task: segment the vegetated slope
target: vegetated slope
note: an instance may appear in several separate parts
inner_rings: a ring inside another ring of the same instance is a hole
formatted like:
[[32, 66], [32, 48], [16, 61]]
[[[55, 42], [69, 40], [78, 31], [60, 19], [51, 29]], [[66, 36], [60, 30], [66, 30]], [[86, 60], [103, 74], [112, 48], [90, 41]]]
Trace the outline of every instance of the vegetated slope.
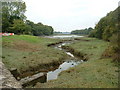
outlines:
[[85, 55], [88, 59], [88, 61], [78, 65], [78, 66], [75, 67], [65, 71], [60, 74], [57, 80], [50, 81], [46, 83], [42, 84], [43, 83], [39, 83], [34, 87], [49, 88], [117, 88], [118, 86], [118, 68], [115, 64], [111, 62], [113, 60], [110, 58], [104, 58], [103, 59], [102, 54], [107, 47], [109, 43], [101, 40], [90, 38], [82, 38], [80, 39], [84, 39], [70, 45], [68, 45], [66, 46], [73, 49], [77, 52], [79, 52]]
[[120, 60], [120, 5], [116, 10], [112, 11], [111, 12], [106, 15], [108, 16], [103, 17], [98, 23], [95, 27], [95, 30], [92, 31], [90, 35], [92, 37], [94, 37], [108, 41], [110, 41], [110, 44], [107, 50], [106, 49], [106, 53], [109, 53], [110, 56], [110, 53], [113, 58], [113, 60], [119, 62]]
[[[30, 73], [34, 73], [40, 70], [44, 71], [48, 71], [46, 70], [50, 69], [50, 66], [59, 65], [60, 61], [64, 60], [67, 56], [64, 52], [58, 50], [50, 47], [47, 47], [48, 44], [54, 43], [60, 41], [56, 39], [51, 39], [40, 37], [31, 36], [25, 35], [16, 35], [14, 36], [3, 37], [2, 43], [3, 47], [2, 55], [2, 59], [4, 63], [8, 68], [9, 69], [13, 68], [17, 68], [18, 72], [19, 70], [20, 74], [23, 74], [28, 73], [29, 76]], [[27, 75], [27, 74], [25, 75], [26, 77]]]
[[97, 25], [96, 23], [95, 29], [96, 30], [92, 31], [90, 36], [96, 37], [97, 38], [106, 40], [110, 40], [110, 39], [113, 35], [118, 33], [120, 30], [119, 31], [120, 23], [120, 8], [119, 6], [116, 10], [112, 11], [105, 16], [106, 17], [101, 18], [99, 22], [98, 23]]

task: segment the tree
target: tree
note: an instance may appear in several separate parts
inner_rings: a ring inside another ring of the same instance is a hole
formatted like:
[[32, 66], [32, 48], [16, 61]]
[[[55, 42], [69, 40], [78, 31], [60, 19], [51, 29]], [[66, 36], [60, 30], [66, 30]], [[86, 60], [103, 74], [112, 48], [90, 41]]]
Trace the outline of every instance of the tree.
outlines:
[[[91, 32], [90, 36], [94, 37], [95, 36], [97, 38], [102, 39], [108, 41], [110, 41], [110, 47], [112, 47], [112, 49], [110, 48], [112, 50], [109, 50], [114, 52], [113, 53], [112, 55], [114, 60], [116, 61], [120, 61], [120, 5], [116, 10], [112, 11], [106, 15], [106, 16], [101, 19], [95, 27], [95, 30]], [[110, 53], [112, 52], [108, 52]]]
[[50, 26], [45, 25], [44, 28], [43, 32], [45, 36], [46, 35], [52, 35], [53, 33], [53, 28]]
[[43, 25], [42, 23], [36, 23], [38, 24], [34, 24], [33, 27], [33, 35], [37, 36], [46, 35], [52, 35], [54, 30], [53, 29], [52, 27], [47, 25]]
[[16, 34], [31, 34], [31, 29], [30, 31], [31, 27], [27, 25], [21, 20], [17, 19], [18, 20], [14, 20], [12, 26], [11, 24], [11, 28], [10, 26], [9, 28], [10, 31], [8, 31]]
[[89, 33], [94, 29], [90, 27], [88, 29], [86, 28], [87, 29], [75, 30], [70, 33], [72, 34], [78, 34], [85, 35], [89, 35]]
[[89, 35], [89, 37], [95, 37], [96, 31], [97, 30], [92, 30]]
[[116, 32], [118, 33], [113, 34], [113, 35], [110, 39], [112, 47], [113, 53], [113, 60], [115, 61], [119, 61], [120, 63], [120, 31]]
[[101, 19], [100, 20], [96, 26], [95, 25], [95, 30], [96, 30], [95, 34], [91, 36], [95, 36], [97, 38], [102, 39], [108, 41], [109, 41], [113, 34], [114, 34], [120, 29], [116, 27], [119, 27], [120, 23], [120, 18], [119, 20], [120, 12], [120, 8], [119, 6], [116, 10], [112, 11], [106, 15], [106, 16]]
[[36, 24], [33, 22], [29, 20], [26, 20], [26, 18], [24, 14], [26, 10], [26, 7], [25, 2], [21, 1], [23, 2], [3, 2], [2, 5], [2, 26], [3, 32], [9, 32], [7, 33], [11, 32], [12, 34], [12, 32], [16, 34], [29, 34], [37, 36], [45, 35], [49, 35], [53, 34], [53, 30], [54, 31], [52, 27], [47, 25], [43, 25], [42, 23], [38, 23]]
[[3, 32], [9, 32], [9, 28], [12, 23], [13, 25], [13, 21], [16, 19], [25, 20], [25, 18], [26, 18], [24, 14], [26, 10], [26, 7], [25, 2], [21, 1], [22, 2], [2, 2], [2, 26]]

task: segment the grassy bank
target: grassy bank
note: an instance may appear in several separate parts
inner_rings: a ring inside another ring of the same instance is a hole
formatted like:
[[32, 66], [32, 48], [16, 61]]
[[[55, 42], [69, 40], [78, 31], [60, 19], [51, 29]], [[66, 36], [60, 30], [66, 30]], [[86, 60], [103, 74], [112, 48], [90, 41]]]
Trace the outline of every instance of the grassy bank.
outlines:
[[109, 43], [101, 40], [89, 38], [83, 38], [77, 42], [74, 43], [68, 46], [65, 46], [73, 49], [74, 49], [74, 52], [78, 52], [82, 53], [86, 58], [87, 56], [88, 61], [81, 64], [75, 67], [71, 68], [70, 69], [65, 71], [60, 74], [57, 80], [50, 81], [46, 83], [42, 84], [43, 83], [39, 83], [34, 87], [43, 88], [117, 88], [118, 86], [118, 67], [113, 63], [111, 58], [103, 58], [101, 57], [103, 53], [107, 47]]
[[8, 68], [9, 69], [13, 68], [17, 68], [18, 72], [24, 77], [25, 76], [31, 75], [32, 74], [37, 72], [35, 71], [47, 71], [49, 69], [53, 69], [52, 65], [53, 66], [55, 66], [60, 65], [58, 64], [68, 56], [62, 51], [57, 50], [47, 46], [49, 44], [58, 42], [61, 40], [55, 39], [51, 39], [42, 37], [38, 37], [25, 35], [14, 35], [16, 36], [3, 37], [2, 40], [2, 59], [4, 63]]

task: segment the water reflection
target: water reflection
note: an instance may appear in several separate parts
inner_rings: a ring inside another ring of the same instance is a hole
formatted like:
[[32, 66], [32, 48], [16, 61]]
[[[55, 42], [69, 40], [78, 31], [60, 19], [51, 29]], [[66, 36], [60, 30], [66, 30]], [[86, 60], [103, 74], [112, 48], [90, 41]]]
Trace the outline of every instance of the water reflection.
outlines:
[[74, 55], [69, 52], [66, 52], [66, 54], [72, 57], [74, 57]]
[[54, 38], [73, 38], [78, 37], [82, 37], [84, 36], [72, 35], [59, 35], [55, 36], [51, 36]]
[[[83, 62], [83, 60], [78, 61], [74, 61], [76, 60], [74, 55], [71, 53], [62, 49], [62, 46], [68, 44], [73, 43], [71, 42], [66, 42], [55, 46], [54, 48], [61, 50], [62, 50], [68, 55], [74, 59], [75, 60], [72, 60], [66, 61], [59, 66], [59, 68], [54, 71], [51, 71], [47, 73], [47, 81], [57, 79], [57, 78], [60, 72], [61, 73], [63, 71], [75, 66]], [[52, 36], [55, 37], [62, 37], [60, 38], [69, 37], [84, 37], [82, 36], [73, 35], [69, 35], [67, 36]]]
[[84, 36], [72, 35], [57, 35], [53, 36], [47, 36], [45, 37], [52, 38], [57, 38], [61, 39], [66, 38], [75, 38], [80, 37], [84, 37]]
[[59, 66], [59, 68], [54, 71], [51, 71], [47, 73], [47, 81], [57, 79], [58, 76], [60, 72], [61, 72], [75, 66], [81, 63], [81, 61], [74, 61], [70, 60], [72, 61], [66, 61]]

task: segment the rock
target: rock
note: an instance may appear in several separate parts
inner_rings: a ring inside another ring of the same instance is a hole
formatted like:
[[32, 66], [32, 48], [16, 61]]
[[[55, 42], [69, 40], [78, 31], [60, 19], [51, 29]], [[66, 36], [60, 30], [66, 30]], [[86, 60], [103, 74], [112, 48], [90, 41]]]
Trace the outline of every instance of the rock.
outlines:
[[17, 79], [20, 74], [19, 73], [16, 68], [11, 68], [10, 71], [16, 79]]
[[20, 84], [21, 83], [23, 87], [25, 87], [29, 85], [33, 85], [37, 83], [37, 82], [41, 82], [42, 83], [46, 82], [47, 78], [46, 74], [44, 73], [39, 73], [37, 74], [36, 74], [32, 76], [26, 77], [20, 80]]
[[21, 84], [16, 80], [10, 72], [5, 66], [2, 62], [2, 60], [0, 60], [0, 88], [22, 88]]

